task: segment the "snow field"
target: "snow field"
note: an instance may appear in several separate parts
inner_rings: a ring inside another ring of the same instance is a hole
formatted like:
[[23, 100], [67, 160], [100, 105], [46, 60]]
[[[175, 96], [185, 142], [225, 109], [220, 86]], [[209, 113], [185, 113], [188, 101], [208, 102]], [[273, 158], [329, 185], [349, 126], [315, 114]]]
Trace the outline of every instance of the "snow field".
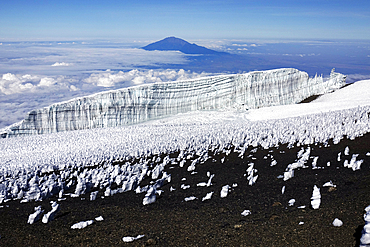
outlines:
[[[193, 192], [189, 192], [183, 199], [184, 203], [190, 203], [194, 200], [204, 201], [211, 200], [216, 197], [221, 197], [222, 189], [220, 190], [213, 185], [212, 181], [217, 181], [218, 173], [210, 172], [198, 172], [203, 177], [196, 182], [190, 182], [194, 171], [198, 171], [203, 162], [216, 159], [215, 154], [221, 154], [218, 159], [224, 154], [227, 162], [229, 155], [240, 156], [241, 153], [250, 160], [259, 160], [254, 157], [259, 150], [249, 148], [242, 151], [231, 145], [226, 145], [222, 151], [213, 153], [209, 152], [177, 152], [169, 155], [165, 154], [157, 155], [150, 157], [133, 158], [117, 163], [114, 161], [109, 165], [101, 165], [100, 167], [105, 167], [109, 176], [116, 177], [126, 171], [130, 171], [128, 167], [135, 168], [135, 164], [142, 163], [146, 163], [145, 167], [142, 165], [140, 170], [146, 170], [144, 177], [151, 180], [149, 182], [137, 184], [130, 189], [136, 191], [134, 192], [143, 194], [143, 205], [148, 193], [153, 201], [148, 204], [156, 202], [158, 195], [159, 188], [167, 183], [172, 184], [172, 179], [170, 175], [171, 167], [178, 169], [182, 169], [184, 175], [179, 180], [191, 188], [200, 188], [210, 190], [211, 192], [204, 193], [204, 198], [192, 195]], [[107, 187], [100, 188], [88, 185], [92, 180], [85, 180], [85, 186], [82, 177], [86, 177], [90, 171], [99, 170], [99, 165], [94, 166], [96, 167], [88, 166], [84, 169], [77, 170], [77, 174], [86, 174], [74, 178], [75, 185], [70, 187], [74, 189], [65, 188], [69, 193], [56, 193], [55, 196], [81, 196], [85, 194], [110, 196], [124, 191], [121, 186], [117, 187], [115, 180]], [[297, 149], [296, 156], [296, 160], [287, 165], [279, 163], [269, 154], [265, 156], [266, 169], [270, 168], [271, 161], [275, 161], [274, 167], [281, 167], [281, 172], [284, 173], [284, 169], [325, 169], [325, 167], [321, 168], [322, 163], [318, 163], [320, 157], [316, 156], [312, 156], [311, 148], [306, 146]], [[247, 177], [244, 175], [244, 184], [239, 181], [237, 185], [232, 179], [229, 184], [224, 186], [227, 193], [225, 197], [233, 193], [233, 189], [239, 186], [243, 186], [252, 189], [254, 184], [251, 186]], [[362, 155], [349, 152], [351, 151], [348, 147], [342, 150], [342, 161], [340, 162], [345, 169], [343, 160], [349, 160], [354, 156], [358, 161], [366, 152]], [[78, 222], [72, 225], [70, 229], [81, 229], [96, 223], [97, 219]], [[312, 199], [315, 195], [315, 188], [330, 187], [336, 187], [331, 180], [328, 183], [318, 184], [312, 189]], [[244, 171], [246, 174], [257, 167], [252, 162], [246, 162]], [[290, 200], [282, 204], [287, 207], [291, 206], [296, 208], [294, 197]], [[182, 189], [173, 184], [175, 190], [166, 189], [161, 193], [174, 193]], [[121, 241], [134, 241], [139, 238], [134, 237], [124, 237]], [[249, 209], [241, 212], [241, 216], [247, 216], [251, 213]], [[334, 220], [332, 226], [340, 226], [340, 222]], [[195, 169], [192, 171], [188, 171], [188, 167], [195, 164]], [[184, 164], [180, 168], [180, 162], [185, 160]], [[287, 185], [287, 190], [293, 189]], [[38, 181], [43, 178], [40, 174]], [[196, 159], [199, 163], [193, 163]], [[135, 174], [132, 170], [129, 174]], [[243, 178], [243, 172], [239, 175]], [[307, 225], [308, 221], [306, 218], [305, 222]], [[308, 193], [307, 198], [311, 198]], [[142, 173], [136, 172], [137, 175]], [[201, 156], [209, 158], [201, 158]], [[311, 206], [314, 210], [314, 205]], [[259, 180], [255, 182], [258, 184]], [[228, 200], [226, 198], [221, 200]], [[300, 225], [304, 224], [303, 221]], [[319, 198], [325, 200], [325, 198]]]
[[[137, 193], [145, 193], [143, 204], [154, 203], [157, 189], [171, 181], [171, 175], [162, 171], [169, 164], [182, 166], [189, 172], [196, 173], [196, 167], [221, 152], [227, 156], [232, 152], [237, 152], [241, 158], [249, 146], [268, 148], [286, 144], [290, 147], [294, 146], [319, 144], [327, 145], [331, 139], [335, 144], [345, 137], [353, 139], [370, 131], [370, 106], [292, 118], [262, 121], [224, 121], [209, 123], [179, 124], [151, 124], [117, 128], [87, 130], [5, 139], [0, 139], [0, 203], [11, 198], [22, 202], [43, 200], [54, 195], [62, 196], [65, 191], [75, 188], [69, 196], [77, 197], [91, 192], [102, 191], [98, 193], [108, 196], [136, 189]], [[297, 153], [297, 162], [290, 164], [283, 173], [284, 182], [294, 176], [294, 169], [305, 168], [310, 152], [308, 148]], [[257, 181], [256, 170], [251, 163], [246, 171], [246, 176], [250, 186]], [[362, 162], [354, 154], [350, 161], [343, 166], [356, 170], [360, 168]], [[145, 177], [150, 177], [152, 181], [150, 185], [138, 188]], [[168, 154], [178, 152], [178, 158], [169, 158]], [[209, 182], [200, 185], [210, 186], [213, 177], [209, 176]], [[92, 194], [90, 199], [94, 199], [97, 194]], [[116, 185], [114, 190], [112, 185]]]

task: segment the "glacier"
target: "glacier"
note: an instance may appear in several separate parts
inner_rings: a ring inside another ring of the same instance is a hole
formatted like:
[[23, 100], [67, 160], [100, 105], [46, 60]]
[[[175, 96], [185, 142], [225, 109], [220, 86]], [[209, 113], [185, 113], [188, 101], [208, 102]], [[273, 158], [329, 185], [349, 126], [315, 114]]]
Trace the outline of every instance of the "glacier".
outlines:
[[74, 99], [29, 112], [25, 119], [19, 122], [0, 130], [0, 137], [6, 137], [50, 133], [97, 128], [124, 126], [140, 123], [150, 120], [163, 118], [181, 113], [204, 110], [238, 109], [245, 110], [269, 106], [292, 104], [297, 103], [313, 95], [328, 93], [343, 86], [345, 82], [346, 76], [332, 70], [330, 77], [326, 80], [321, 76], [309, 77], [307, 73], [293, 68], [283, 68], [265, 71], [257, 71], [240, 74], [219, 75], [188, 80], [148, 84], [104, 92]]

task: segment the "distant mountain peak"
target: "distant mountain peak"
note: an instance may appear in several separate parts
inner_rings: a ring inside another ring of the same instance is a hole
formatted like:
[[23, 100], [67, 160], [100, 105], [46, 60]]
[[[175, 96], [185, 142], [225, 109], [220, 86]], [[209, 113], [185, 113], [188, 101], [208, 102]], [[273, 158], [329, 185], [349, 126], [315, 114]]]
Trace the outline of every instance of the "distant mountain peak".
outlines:
[[[184, 46], [182, 45], [186, 45], [190, 44], [190, 43], [180, 38], [179, 38], [172, 36], [170, 37], [166, 37], [166, 38], [162, 40], [160, 40], [164, 42], [171, 43], [180, 45]], [[160, 42], [159, 40], [158, 42]]]
[[192, 44], [182, 39], [175, 37], [172, 36], [150, 44], [144, 47], [142, 47], [142, 49], [150, 51], [154, 50], [167, 51], [179, 51], [185, 54], [215, 54], [213, 55], [229, 54], [225, 52], [220, 52], [209, 49], [205, 47], [196, 45], [197, 44]]

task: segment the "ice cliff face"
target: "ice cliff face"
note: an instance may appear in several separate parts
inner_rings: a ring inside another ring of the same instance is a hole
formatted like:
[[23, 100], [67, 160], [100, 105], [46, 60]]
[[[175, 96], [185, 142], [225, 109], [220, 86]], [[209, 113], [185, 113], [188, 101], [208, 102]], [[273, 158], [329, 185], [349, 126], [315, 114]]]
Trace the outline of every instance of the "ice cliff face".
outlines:
[[242, 109], [248, 109], [276, 105], [297, 103], [310, 96], [329, 92], [339, 88], [345, 84], [345, 76], [332, 71], [329, 79], [325, 80], [321, 77], [309, 78], [307, 73], [291, 68], [252, 72], [242, 74], [222, 75], [183, 81], [167, 82], [150, 84], [104, 92], [55, 104], [47, 107], [30, 112], [25, 119], [0, 131], [1, 137], [8, 137], [18, 135], [27, 135], [49, 133], [64, 131], [121, 126], [135, 124], [176, 114], [200, 110], [215, 110], [231, 108]]

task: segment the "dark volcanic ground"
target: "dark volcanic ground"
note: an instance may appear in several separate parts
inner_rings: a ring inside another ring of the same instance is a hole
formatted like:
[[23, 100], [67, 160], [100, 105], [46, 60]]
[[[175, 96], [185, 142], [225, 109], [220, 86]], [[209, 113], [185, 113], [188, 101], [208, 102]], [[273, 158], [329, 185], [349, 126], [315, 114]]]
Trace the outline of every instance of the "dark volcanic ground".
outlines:
[[[259, 149], [255, 152], [249, 149], [243, 160], [232, 152], [222, 165], [220, 161], [224, 153], [196, 167], [197, 174], [193, 175], [186, 171], [187, 163], [184, 168], [168, 165], [165, 170], [172, 175], [172, 181], [159, 189], [164, 191], [154, 204], [142, 206], [143, 193], [138, 195], [132, 191], [101, 199], [101, 191], [96, 201], [89, 201], [88, 194], [83, 201], [79, 198], [72, 198], [59, 202], [61, 208], [54, 221], [44, 224], [40, 221], [32, 225], [27, 224], [28, 216], [34, 212], [34, 207], [42, 205], [46, 212], [51, 209], [49, 201], [57, 198], [52, 198], [46, 201], [21, 204], [17, 201], [9, 201], [0, 208], [0, 246], [143, 246], [147, 245], [170, 246], [357, 246], [364, 223], [363, 217], [364, 208], [370, 204], [370, 156], [365, 156], [370, 150], [370, 133], [353, 141], [344, 139], [340, 144], [327, 147], [311, 146], [311, 156], [319, 156], [318, 166], [325, 169], [312, 169], [312, 157], [307, 164], [309, 168], [296, 170], [294, 177], [285, 182], [276, 176], [283, 174], [287, 165], [294, 162], [301, 147], [289, 149], [285, 146], [266, 150]], [[359, 154], [358, 159], [364, 160], [360, 170], [356, 171], [343, 167], [344, 159], [350, 160], [353, 154]], [[249, 186], [244, 175], [250, 162], [254, 162], [258, 177], [256, 184]], [[314, 184], [321, 189], [321, 204], [319, 209], [315, 210], [310, 207], [310, 200]], [[105, 219], [80, 230], [69, 228], [75, 223], [92, 219], [101, 215]], [[197, 183], [207, 181], [207, 170], [215, 174], [212, 187], [196, 187]], [[220, 198], [220, 190], [223, 185], [237, 183], [226, 198]], [[131, 243], [122, 242], [124, 236], [136, 236], [142, 234], [146, 236]], [[350, 147], [350, 156], [343, 156], [341, 161], [337, 163], [337, 153], [343, 152], [346, 146]], [[337, 187], [329, 192], [329, 187], [321, 187], [331, 179]], [[211, 200], [202, 202], [201, 198], [211, 191], [215, 192]], [[277, 165], [270, 168], [271, 158], [263, 158], [269, 153], [277, 160]], [[336, 217], [343, 221], [343, 226], [335, 227], [331, 224]], [[185, 202], [184, 197], [195, 196], [197, 200]], [[294, 206], [288, 207], [288, 201], [293, 198], [297, 201]], [[246, 209], [251, 210], [252, 214], [247, 216], [240, 215]], [[181, 183], [191, 185], [186, 191], [180, 188]], [[285, 192], [282, 196], [281, 189], [285, 185]], [[169, 192], [171, 186], [177, 190]], [[328, 160], [332, 164], [327, 167]], [[306, 205], [304, 209], [297, 208]]]

